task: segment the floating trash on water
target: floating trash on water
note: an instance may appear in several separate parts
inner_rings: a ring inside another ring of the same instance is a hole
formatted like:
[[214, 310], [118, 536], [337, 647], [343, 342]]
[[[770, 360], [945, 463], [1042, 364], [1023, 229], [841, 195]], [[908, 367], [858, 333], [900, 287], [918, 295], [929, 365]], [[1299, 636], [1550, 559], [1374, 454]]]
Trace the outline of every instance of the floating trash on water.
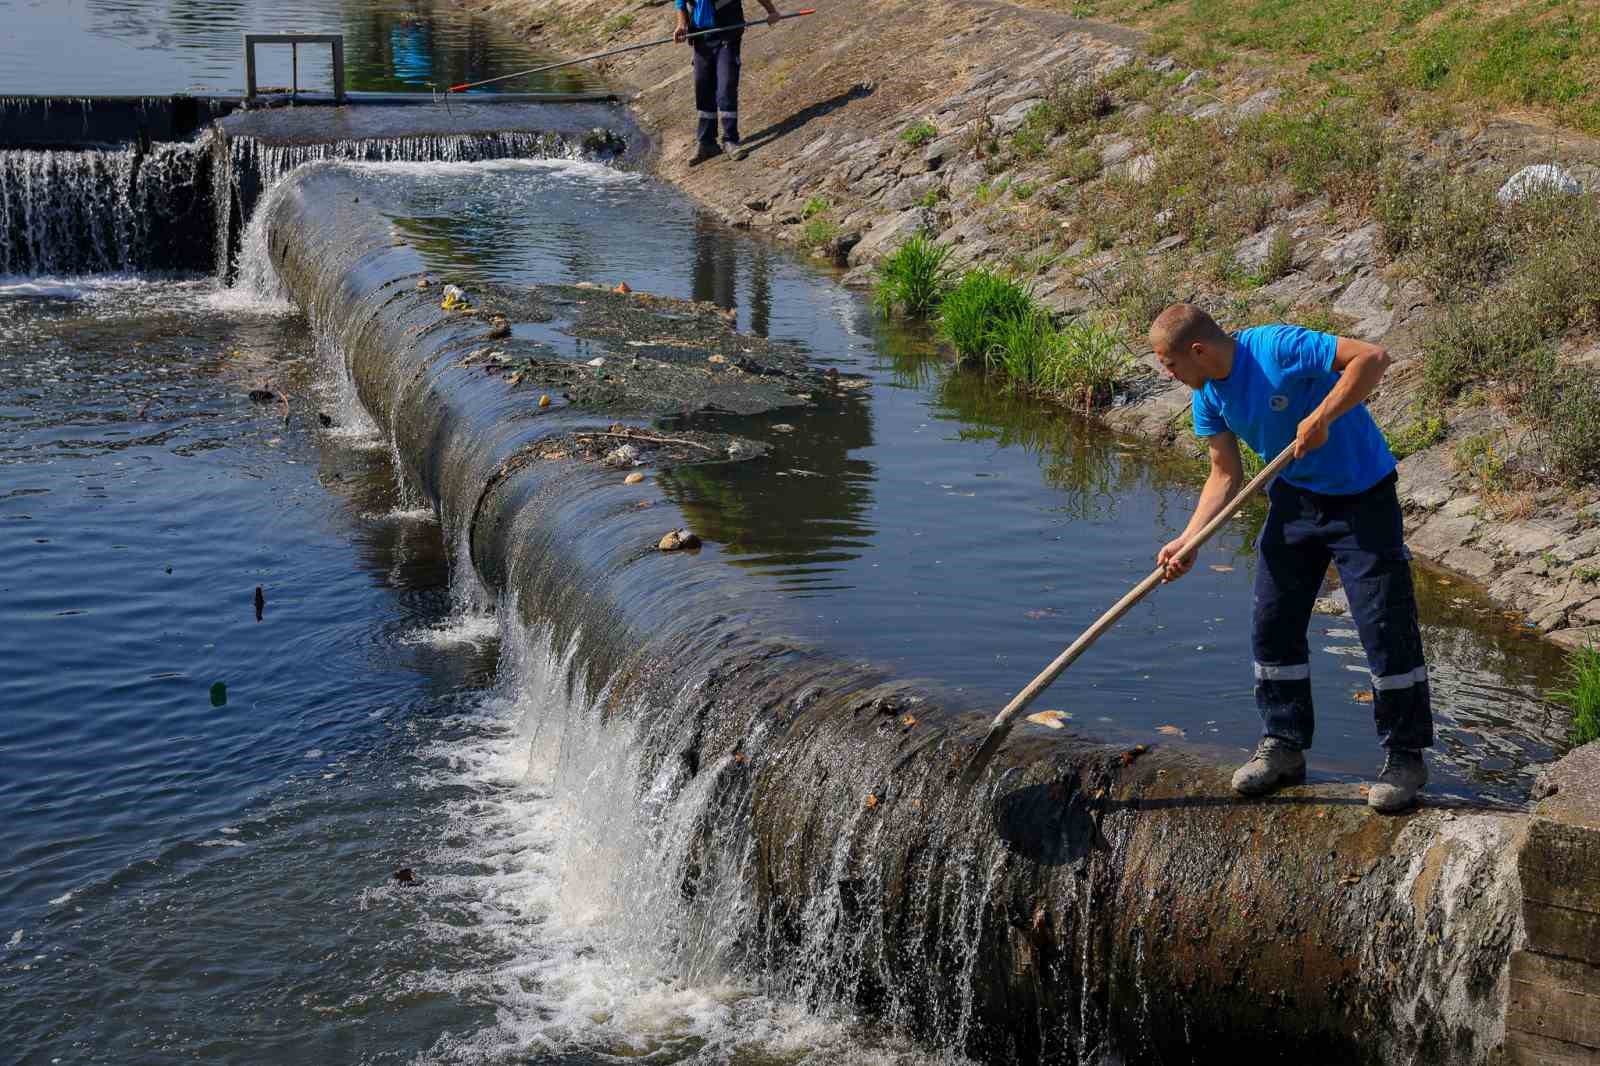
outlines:
[[210, 688], [210, 699], [212, 707], [219, 707], [225, 705], [227, 701], [227, 692], [226, 683], [219, 681], [213, 684]]
[[249, 391], [248, 395], [250, 400], [257, 403], [267, 403], [276, 399], [276, 394], [270, 390], [262, 388], [256, 388]]
[[551, 404], [551, 397], [547, 394], [542, 394], [537, 405], [542, 408], [549, 407]]
[[1186, 732], [1181, 728], [1173, 725], [1161, 725], [1155, 728], [1157, 732], [1162, 734], [1182, 737], [1186, 736]]
[[640, 450], [631, 444], [623, 444], [614, 449], [604, 457], [603, 462], [607, 465], [617, 467], [623, 467], [637, 464], [640, 456]]
[[1064, 728], [1064, 723], [1072, 717], [1070, 713], [1058, 710], [1045, 710], [1027, 716], [1026, 720], [1031, 723], [1058, 730]]
[[257, 622], [261, 622], [263, 618], [265, 604], [265, 600], [263, 588], [259, 585], [255, 588], [254, 595], [254, 601], [255, 617]]
[[1210, 568], [1212, 571], [1220, 573], [1233, 573], [1234, 567], [1230, 565], [1218, 564], [1213, 564]]
[[633, 290], [624, 282], [619, 282], [613, 291], [619, 294], [628, 294]]
[[414, 871], [410, 868], [400, 868], [395, 870], [392, 876], [394, 880], [404, 885], [414, 885], [419, 883]]
[[689, 529], [679, 529], [666, 533], [658, 543], [658, 550], [668, 552], [700, 548], [701, 544], [700, 538]]
[[785, 423], [776, 423], [771, 428], [774, 432], [785, 433], [790, 433], [795, 432], [795, 426]]
[[416, 288], [420, 290], [430, 287], [431, 281], [426, 275], [417, 280], [416, 284]]
[[467, 309], [470, 305], [464, 290], [453, 284], [447, 284], [444, 289], [444, 296], [440, 305], [441, 309], [451, 311]]
[[633, 485], [643, 482], [645, 478], [642, 473], [635, 471], [627, 475], [624, 480], [624, 485]]
[[602, 367], [605, 363], [604, 357], [597, 357], [590, 360], [585, 364], [591, 367]]

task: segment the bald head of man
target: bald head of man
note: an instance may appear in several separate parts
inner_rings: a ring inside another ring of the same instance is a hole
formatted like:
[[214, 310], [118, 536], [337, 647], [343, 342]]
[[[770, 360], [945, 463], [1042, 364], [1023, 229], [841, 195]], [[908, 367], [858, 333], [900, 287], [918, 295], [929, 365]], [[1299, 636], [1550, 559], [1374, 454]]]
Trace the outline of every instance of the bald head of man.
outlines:
[[1234, 341], [1205, 311], [1193, 304], [1172, 304], [1160, 313], [1150, 327], [1149, 342], [1159, 361], [1170, 376], [1191, 388], [1199, 389], [1211, 378], [1225, 377], [1231, 365]]

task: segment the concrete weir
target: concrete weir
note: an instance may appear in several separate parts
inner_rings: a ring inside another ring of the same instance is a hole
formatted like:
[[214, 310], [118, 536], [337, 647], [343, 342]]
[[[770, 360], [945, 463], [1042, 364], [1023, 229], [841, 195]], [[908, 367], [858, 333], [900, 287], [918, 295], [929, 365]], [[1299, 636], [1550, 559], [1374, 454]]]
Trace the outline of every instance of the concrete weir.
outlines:
[[[801, 1000], [859, 1007], [930, 1042], [995, 1062], [1183, 1062], [1560, 1063], [1596, 1061], [1600, 1037], [1600, 747], [1578, 750], [1546, 775], [1553, 792], [1533, 812], [1433, 807], [1400, 819], [1371, 815], [1355, 786], [1315, 785], [1257, 803], [1231, 799], [1225, 769], [1178, 747], [1139, 752], [1019, 734], [978, 788], [962, 791], [958, 774], [986, 719], [942, 692], [784, 640], [782, 610], [757, 577], [654, 548], [684, 517], [659, 497], [643, 508], [618, 474], [551, 443], [698, 400], [585, 407], [582, 394], [544, 408], [472, 363], [505, 325], [441, 308], [439, 287], [418, 288], [425, 264], [384, 212], [397, 185], [374, 186], [353, 168], [323, 162], [298, 169], [266, 204], [269, 256], [291, 293], [341, 351], [364, 407], [392, 433], [404, 475], [427, 497], [483, 584], [565, 663], [566, 684], [635, 747], [639, 780], [614, 782], [617, 797], [650, 794], [650, 809], [673, 808], [659, 867], [683, 952], [788, 989]], [[771, 402], [806, 402], [827, 383], [803, 368], [784, 371]], [[497, 306], [517, 327], [519, 299], [500, 293]], [[542, 321], [563, 296], [539, 294]], [[602, 294], [620, 306], [648, 300]]]

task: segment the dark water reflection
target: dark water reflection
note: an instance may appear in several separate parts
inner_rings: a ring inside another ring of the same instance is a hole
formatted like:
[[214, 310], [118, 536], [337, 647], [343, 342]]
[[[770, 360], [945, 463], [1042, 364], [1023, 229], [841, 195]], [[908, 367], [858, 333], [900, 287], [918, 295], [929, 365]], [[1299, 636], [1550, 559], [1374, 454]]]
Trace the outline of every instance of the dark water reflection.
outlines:
[[[839, 370], [842, 383], [811, 409], [749, 419], [717, 417], [702, 422], [766, 440], [772, 454], [760, 463], [672, 470], [658, 481], [709, 544], [707, 555], [771, 578], [775, 595], [792, 598], [797, 632], [828, 647], [956, 688], [979, 706], [999, 706], [1151, 568], [1156, 549], [1185, 525], [1205, 471], [1193, 458], [1143, 441], [1120, 439], [1093, 423], [994, 387], [978, 375], [954, 372], [920, 331], [876, 319], [863, 302], [784, 253], [724, 230], [649, 181], [577, 164], [504, 165], [371, 178], [404, 186], [410, 205], [396, 222], [416, 238], [438, 270], [463, 281], [595, 281], [713, 302], [736, 311], [739, 327], [803, 345], [819, 363]], [[1205, 549], [1194, 575], [1151, 596], [1071, 669], [1041, 703], [1072, 713], [1075, 727], [1097, 736], [1210, 746], [1232, 759], [1257, 737], [1250, 666], [1249, 623], [1255, 540], [1265, 511], [1250, 506]], [[1434, 775], [1441, 790], [1521, 802], [1529, 765], [1559, 749], [1565, 729], [1542, 697], [1559, 668], [1560, 654], [1453, 584], [1422, 576], [1422, 598], [1441, 733]], [[1318, 615], [1312, 632], [1319, 706], [1315, 771], [1343, 776], [1370, 776], [1378, 760], [1363, 655], [1349, 619]]]
[[[446, 0], [179, 0], [81, 0], [44, 4], [34, 0], [0, 0], [0, 94], [103, 95], [154, 95], [188, 91], [234, 93], [244, 90], [241, 33], [344, 33], [347, 89], [366, 91], [428, 91], [539, 66], [556, 58], [534, 49], [496, 19], [466, 12]], [[485, 91], [587, 91], [602, 85], [587, 67], [577, 66], [543, 75], [507, 80]], [[333, 84], [328, 48], [308, 45], [299, 48], [298, 86], [326, 92]], [[291, 49], [273, 45], [258, 52], [258, 86], [287, 88], [293, 81]]]

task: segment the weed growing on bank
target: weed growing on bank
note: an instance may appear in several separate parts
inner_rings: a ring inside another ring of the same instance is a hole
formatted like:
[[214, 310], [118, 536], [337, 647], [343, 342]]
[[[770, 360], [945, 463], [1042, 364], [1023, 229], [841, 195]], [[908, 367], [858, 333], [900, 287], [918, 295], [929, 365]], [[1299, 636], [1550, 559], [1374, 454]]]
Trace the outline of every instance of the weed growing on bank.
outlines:
[[885, 315], [897, 313], [925, 317], [934, 313], [953, 284], [954, 271], [946, 265], [950, 247], [938, 244], [924, 235], [918, 235], [907, 241], [881, 262], [877, 269], [878, 281], [875, 291], [875, 303]]
[[1130, 372], [1132, 360], [1118, 335], [1091, 322], [1079, 320], [1058, 328], [1047, 311], [1032, 305], [1020, 314], [997, 321], [992, 328], [990, 345], [983, 358], [986, 370], [1004, 375], [1010, 384], [1046, 394], [1087, 410], [1109, 403]]
[[1551, 694], [1554, 699], [1572, 711], [1571, 739], [1576, 745], [1600, 740], [1600, 648], [1591, 646], [1574, 650], [1569, 657], [1565, 688]]
[[1442, 413], [1420, 414], [1404, 426], [1393, 432], [1386, 434], [1391, 451], [1397, 460], [1402, 460], [1443, 441], [1447, 433], [1447, 426]]
[[1385, 173], [1375, 203], [1384, 247], [1399, 257], [1402, 266], [1447, 300], [1434, 311], [1423, 347], [1425, 389], [1431, 400], [1446, 402], [1474, 389], [1483, 389], [1534, 426], [1547, 472], [1570, 481], [1600, 477], [1600, 374], [1563, 363], [1556, 353], [1568, 332], [1600, 329], [1600, 212], [1590, 198], [1546, 191], [1509, 206], [1497, 203], [1492, 181], [1442, 173]]
[[1015, 278], [985, 269], [970, 270], [957, 281], [946, 264], [949, 249], [920, 234], [899, 245], [879, 266], [875, 303], [886, 315], [897, 312], [924, 317], [936, 315], [938, 334], [955, 348], [958, 363], [977, 364], [990, 374], [1003, 378], [1007, 386], [1049, 396], [1087, 410], [1109, 403], [1134, 372], [1134, 359], [1116, 329], [1081, 319], [1060, 326]]
[[937, 130], [932, 123], [925, 120], [921, 120], [910, 125], [901, 132], [900, 138], [903, 142], [912, 147], [919, 147], [934, 139], [937, 134]]
[[954, 347], [959, 361], [983, 361], [994, 339], [994, 331], [1003, 324], [1022, 318], [1033, 308], [1033, 300], [1022, 285], [1011, 279], [985, 269], [976, 269], [965, 274], [957, 285], [944, 297], [940, 307], [938, 326], [940, 335]]

